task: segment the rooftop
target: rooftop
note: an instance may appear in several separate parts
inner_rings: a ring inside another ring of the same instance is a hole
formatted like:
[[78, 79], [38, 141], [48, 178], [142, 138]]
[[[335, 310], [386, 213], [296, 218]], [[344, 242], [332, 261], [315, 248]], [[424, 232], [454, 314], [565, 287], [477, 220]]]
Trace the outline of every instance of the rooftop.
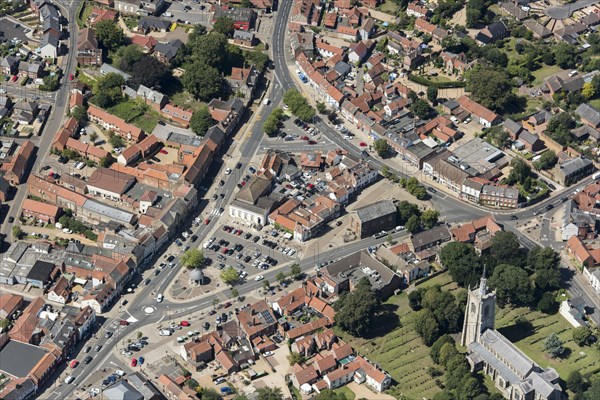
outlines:
[[0, 351], [0, 359], [6, 360], [10, 360], [10, 362], [4, 362], [0, 364], [0, 369], [8, 374], [18, 378], [26, 377], [47, 352], [45, 349], [33, 345], [12, 340], [9, 340], [7, 344]]

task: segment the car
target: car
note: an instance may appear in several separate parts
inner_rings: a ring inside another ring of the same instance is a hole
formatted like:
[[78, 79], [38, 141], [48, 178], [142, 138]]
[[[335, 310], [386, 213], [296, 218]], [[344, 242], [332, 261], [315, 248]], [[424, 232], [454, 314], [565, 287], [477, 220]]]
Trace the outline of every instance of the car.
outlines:
[[194, 234], [194, 236], [193, 234], [190, 238], [191, 242], [195, 242], [198, 238], [198, 236]]
[[230, 307], [232, 304], [232, 303], [228, 301], [229, 302], [224, 303], [223, 307], [226, 308]]
[[228, 386], [223, 386], [225, 387], [221, 387], [220, 390], [221, 394], [226, 395], [228, 395], [233, 394], [233, 390]]
[[157, 276], [159, 275], [161, 270], [159, 269], [157, 269], [154, 271], [154, 275]]
[[246, 181], [243, 181], [241, 182], [240, 183], [240, 184], [243, 188], [244, 185], [245, 187]]
[[87, 346], [84, 350], [85, 353], [89, 353], [89, 350], [90, 352], [92, 348], [91, 347], [91, 346]]
[[427, 187], [426, 190], [427, 191], [431, 193], [437, 193], [436, 189], [435, 189], [431, 187]]
[[309, 140], [308, 143], [308, 144], [313, 145], [317, 144], [317, 142], [313, 140]]
[[256, 173], [256, 169], [252, 167], [249, 167], [248, 169], [252, 174]]
[[236, 169], [239, 169], [243, 166], [242, 165], [239, 161], [236, 165]]
[[303, 136], [302, 135], [301, 140], [308, 141], [309, 140], [308, 136]]
[[168, 151], [164, 149], [161, 149], [160, 152], [162, 154], [168, 154]]
[[92, 356], [88, 356], [86, 357], [85, 357], [83, 361], [84, 363], [85, 364], [89, 364], [93, 359], [93, 357]]
[[14, 221], [14, 217], [12, 216], [11, 215], [8, 219], [9, 224], [10, 223], [13, 223]]
[[226, 168], [225, 173], [227, 175], [231, 174], [232, 171], [231, 168]]
[[131, 366], [134, 367], [138, 366], [137, 365], [137, 360], [136, 358], [132, 358], [131, 362]]
[[215, 384], [219, 384], [225, 382], [225, 378], [223, 377], [219, 377], [221, 378], [218, 378], [213, 381]]
[[48, 165], [45, 166], [40, 169], [43, 171], [49, 170], [51, 167]]
[[552, 185], [554, 184], [548, 183], [547, 185], [550, 189], [555, 190], [556, 190], [556, 186]]
[[220, 180], [218, 184], [220, 188], [221, 187], [224, 186], [225, 183], [224, 180]]
[[100, 350], [102, 347], [103, 346], [99, 344], [95, 346], [94, 349], [96, 352], [100, 351]]
[[260, 240], [260, 237], [258, 236], [254, 236], [252, 240], [255, 244], [256, 243]]
[[115, 372], [117, 375], [122, 377], [123, 376], [126, 374], [123, 370], [116, 370]]
[[247, 263], [251, 260], [251, 257], [249, 256], [245, 256], [243, 259], [244, 262]]
[[548, 211], [554, 208], [555, 207], [551, 204], [548, 204], [545, 208], [546, 211]]
[[162, 302], [163, 298], [163, 295], [160, 293], [159, 293], [156, 298], [156, 300], [158, 303]]
[[107, 339], [111, 337], [113, 334], [111, 331], [107, 331], [105, 334], [105, 338], [107, 338]]
[[216, 312], [214, 309], [211, 309], [208, 313], [209, 316], [211, 316], [217, 313]]
[[142, 358], [141, 355], [138, 359], [139, 366], [140, 365], [142, 365], [143, 364], [145, 360], [143, 356]]
[[129, 324], [129, 322], [125, 320], [120, 320], [119, 323], [121, 326], [128, 326]]
[[263, 280], [264, 278], [264, 276], [260, 275], [259, 275], [255, 277], [255, 281], [258, 281], [256, 282]]
[[225, 196], [225, 194], [224, 193], [220, 193], [219, 196], [222, 200]]
[[69, 80], [72, 81], [74, 80], [74, 75], [73, 74], [69, 74]]
[[206, 322], [204, 322], [203, 326], [204, 330], [208, 330], [210, 328], [210, 324], [207, 320]]
[[73, 359], [70, 363], [69, 365], [71, 369], [75, 368], [79, 365], [79, 361], [75, 359]]
[[186, 327], [190, 326], [190, 325], [189, 321], [185, 320], [184, 320], [180, 322], [180, 326]]
[[516, 220], [519, 218], [515, 215], [510, 215], [509, 218], [511, 220]]
[[266, 357], [274, 355], [274, 352], [272, 351], [268, 351], [264, 353], [265, 358]]
[[210, 218], [209, 220], [208, 218], [204, 220], [204, 225], [208, 225], [210, 222]]
[[176, 239], [175, 241], [176, 245], [180, 247], [184, 245], [183, 244], [180, 239]]

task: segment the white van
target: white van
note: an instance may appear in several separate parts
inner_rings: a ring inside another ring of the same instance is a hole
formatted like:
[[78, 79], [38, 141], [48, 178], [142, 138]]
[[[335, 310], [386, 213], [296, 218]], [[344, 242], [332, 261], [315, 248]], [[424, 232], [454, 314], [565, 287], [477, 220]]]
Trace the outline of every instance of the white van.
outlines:
[[263, 101], [264, 106], [265, 105], [269, 105], [270, 104], [270, 100], [269, 98], [265, 98]]
[[72, 383], [75, 379], [75, 377], [71, 376], [67, 376], [67, 377], [64, 382], [67, 384], [68, 384]]
[[159, 335], [164, 336], [171, 336], [172, 333], [171, 330], [167, 329], [162, 329], [164, 330], [160, 330]]

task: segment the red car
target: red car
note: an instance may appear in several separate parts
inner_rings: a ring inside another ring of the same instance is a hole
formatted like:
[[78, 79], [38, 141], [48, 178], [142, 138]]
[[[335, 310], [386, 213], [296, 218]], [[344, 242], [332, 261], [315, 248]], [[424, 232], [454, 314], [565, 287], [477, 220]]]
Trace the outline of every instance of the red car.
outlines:
[[190, 326], [190, 325], [189, 321], [185, 320], [184, 320], [180, 322], [180, 326], [182, 326], [186, 327]]
[[227, 308], [231, 306], [232, 304], [231, 302], [227, 302], [225, 303], [224, 304], [224, 308]]
[[207, 225], [211, 222], [210, 221], [209, 219], [205, 219], [204, 224]]
[[243, 186], [245, 186], [246, 182], [247, 181], [242, 181], [241, 184]]
[[305, 140], [309, 140], [310, 139], [306, 136], [302, 136], [301, 139], [307, 141]]
[[72, 74], [69, 75], [69, 80], [72, 81], [73, 81], [74, 77], [74, 75]]
[[131, 362], [131, 366], [133, 367], [137, 366], [137, 360], [136, 358], [132, 358]]
[[229, 249], [225, 247], [222, 249], [222, 253], [225, 254], [229, 251]]
[[164, 154], [168, 154], [168, 152], [166, 150], [162, 149], [161, 148], [160, 153]]
[[368, 145], [364, 142], [360, 142], [359, 145], [361, 147], [365, 147]]
[[239, 236], [244, 232], [241, 230], [236, 230], [235, 234]]
[[308, 143], [308, 144], [313, 145], [317, 144], [317, 142], [313, 140], [309, 140]]
[[72, 368], [76, 368], [77, 367], [79, 363], [78, 360], [75, 359], [71, 361], [69, 365], [71, 369]]
[[128, 326], [129, 324], [129, 322], [125, 320], [120, 320], [120, 325], [124, 326]]

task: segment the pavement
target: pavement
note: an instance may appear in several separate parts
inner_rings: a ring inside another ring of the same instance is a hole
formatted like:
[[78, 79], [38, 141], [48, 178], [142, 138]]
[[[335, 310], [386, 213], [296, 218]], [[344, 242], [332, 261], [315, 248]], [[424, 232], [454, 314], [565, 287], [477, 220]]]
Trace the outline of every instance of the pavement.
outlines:
[[565, 19], [570, 17], [574, 12], [589, 6], [597, 3], [597, 0], [579, 0], [577, 1], [559, 6], [548, 7], [544, 9], [545, 14], [551, 18], [556, 19]]

